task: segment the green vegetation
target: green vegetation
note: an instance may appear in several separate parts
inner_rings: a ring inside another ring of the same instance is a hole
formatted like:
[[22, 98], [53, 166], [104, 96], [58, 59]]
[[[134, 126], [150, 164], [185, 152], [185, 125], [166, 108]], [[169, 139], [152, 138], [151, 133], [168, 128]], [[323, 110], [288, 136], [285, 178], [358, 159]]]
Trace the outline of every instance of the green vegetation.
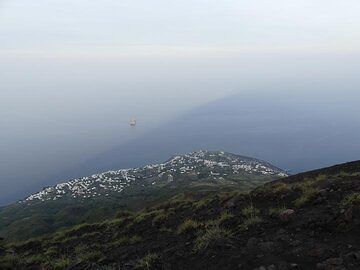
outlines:
[[360, 193], [358, 192], [347, 195], [343, 200], [342, 200], [340, 204], [342, 208], [348, 208], [352, 206], [360, 206]]
[[196, 221], [191, 219], [187, 219], [179, 226], [177, 230], [177, 234], [184, 234], [193, 232], [197, 230], [201, 225], [202, 224]]
[[321, 174], [314, 178], [306, 178], [301, 182], [295, 185], [295, 188], [300, 190], [301, 191], [301, 195], [294, 201], [294, 205], [297, 207], [301, 207], [316, 197], [318, 193], [318, 186], [319, 184], [327, 179], [326, 175]]
[[5, 255], [0, 257], [0, 265], [2, 270], [8, 270], [21, 269], [21, 268], [23, 265], [23, 260], [19, 256], [7, 254]]
[[225, 211], [223, 212], [222, 212], [220, 216], [216, 221], [216, 222], [219, 226], [224, 225], [225, 225], [229, 222], [235, 219], [235, 215], [230, 213], [231, 212]]
[[246, 207], [243, 209], [242, 210], [242, 214], [246, 217], [252, 217], [257, 216], [260, 212], [260, 210], [256, 208], [251, 204], [250, 206]]
[[242, 210], [242, 214], [244, 217], [243, 223], [239, 226], [241, 230], [246, 230], [250, 227], [260, 223], [263, 221], [261, 217], [259, 216], [260, 212], [260, 210], [254, 207], [254, 206], [251, 201], [251, 204], [243, 209]]
[[160, 260], [160, 256], [156, 253], [148, 253], [147, 255], [140, 259], [138, 261], [135, 267], [137, 269], [143, 269], [148, 270], [155, 269], [157, 262], [158, 264]]
[[301, 196], [294, 201], [294, 205], [297, 207], [301, 207], [314, 198], [318, 194], [318, 190], [315, 188], [311, 186], [305, 185], [301, 186], [300, 187], [302, 191], [302, 192]]
[[121, 210], [117, 211], [117, 212], [115, 216], [115, 218], [119, 219], [131, 217], [133, 214], [132, 212], [125, 210]]
[[114, 241], [109, 244], [110, 246], [115, 247], [126, 245], [132, 245], [138, 243], [142, 241], [142, 238], [139, 236], [135, 235], [133, 236], [123, 236], [120, 238]]
[[215, 226], [210, 228], [206, 229], [205, 233], [204, 233], [197, 238], [195, 242], [194, 249], [195, 252], [202, 252], [209, 248], [213, 248], [216, 246], [226, 246], [231, 244], [231, 238], [232, 234], [229, 230], [218, 227], [220, 226]]
[[269, 214], [269, 216], [278, 216], [282, 211], [286, 210], [286, 207], [284, 206], [282, 207], [273, 207], [269, 208], [268, 212]]
[[291, 191], [291, 186], [289, 184], [282, 182], [281, 182], [274, 184], [271, 188], [272, 192], [275, 193], [285, 193], [289, 191], [290, 189]]
[[55, 261], [52, 265], [54, 270], [61, 270], [65, 269], [71, 265], [72, 263], [72, 261], [68, 258], [64, 257], [62, 258], [61, 258]]
[[[111, 192], [106, 196], [98, 196], [90, 198], [74, 198], [68, 194], [58, 200], [36, 201], [17, 203], [0, 209], [0, 237], [5, 236], [11, 240], [23, 240], [44, 235], [85, 223], [94, 223], [115, 218], [121, 220], [136, 218], [136, 222], [142, 222], [151, 217], [135, 213], [145, 208], [165, 203], [170, 207], [187, 207], [192, 206], [198, 210], [213, 206], [214, 198], [204, 196], [203, 200], [198, 197], [199, 194], [222, 193], [248, 191], [264, 183], [277, 179], [278, 175], [266, 175], [249, 173], [240, 171], [236, 173], [232, 171], [231, 166], [218, 169], [220, 174], [227, 177], [215, 177], [211, 175], [208, 167], [204, 166], [195, 169], [195, 171], [187, 174], [182, 174], [178, 172], [171, 172], [176, 180], [170, 185], [167, 181], [167, 173], [162, 176], [155, 176], [156, 184], [152, 185], [143, 180], [147, 179], [146, 169], [140, 177], [141, 185], [135, 184], [122, 193]], [[153, 214], [153, 226], [161, 226], [169, 213]], [[226, 155], [211, 154], [208, 158], [218, 161], [236, 158], [236, 156], [225, 154]], [[196, 194], [192, 196], [183, 195], [190, 193]]]
[[164, 210], [166, 209], [162, 209], [157, 211], [155, 216], [153, 217], [152, 222], [153, 226], [155, 226], [162, 225], [168, 218], [171, 212], [169, 211]]
[[[329, 206], [347, 208], [360, 205], [360, 197], [359, 176], [348, 176], [344, 179], [336, 179], [332, 176], [311, 173], [300, 177], [296, 176], [292, 179], [267, 184], [265, 188], [248, 193], [240, 192], [184, 192], [166, 201], [159, 202], [137, 212], [119, 211], [115, 218], [95, 223], [87, 221], [67, 229], [63, 228], [55, 233], [21, 242], [6, 241], [0, 244], [0, 270], [21, 269], [112, 269], [167, 269], [174, 264], [189, 270], [189, 265], [196, 265], [195, 269], [237, 269], [240, 264], [245, 264], [243, 269], [253, 269], [259, 265], [269, 266], [268, 256], [264, 253], [278, 246], [280, 250], [278, 254], [300, 250], [299, 260], [315, 260], [308, 255], [308, 249], [301, 243], [307, 243], [315, 239], [309, 234], [315, 232], [319, 238], [328, 238], [327, 245], [339, 254], [338, 243], [344, 239], [338, 236], [350, 231], [355, 237], [358, 230], [357, 212], [347, 211], [349, 215], [338, 215], [337, 211], [329, 211]], [[299, 246], [290, 246], [288, 251], [281, 244], [290, 232], [295, 235], [292, 239], [301, 240]], [[291, 217], [285, 224], [279, 214], [287, 209], [291, 211]], [[255, 254], [264, 254], [264, 257], [256, 257], [257, 265], [246, 265], [248, 259]], [[324, 200], [314, 204], [309, 203], [319, 192]], [[360, 250], [356, 241], [352, 241], [353, 250]], [[302, 209], [298, 210], [292, 208], [295, 199], [296, 205], [301, 205]], [[328, 258], [317, 258], [313, 265]], [[256, 253], [252, 251], [252, 246], [261, 250]], [[277, 254], [283, 261], [289, 258]], [[302, 226], [309, 221], [309, 226]]]

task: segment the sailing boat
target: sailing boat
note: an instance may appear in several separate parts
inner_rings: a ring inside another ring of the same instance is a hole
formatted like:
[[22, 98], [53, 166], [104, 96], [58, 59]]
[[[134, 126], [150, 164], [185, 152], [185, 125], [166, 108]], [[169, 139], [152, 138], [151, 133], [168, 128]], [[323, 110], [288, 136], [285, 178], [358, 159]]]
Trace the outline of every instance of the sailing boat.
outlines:
[[132, 128], [134, 128], [136, 126], [136, 122], [137, 123], [135, 118], [131, 118], [130, 122], [129, 123]]

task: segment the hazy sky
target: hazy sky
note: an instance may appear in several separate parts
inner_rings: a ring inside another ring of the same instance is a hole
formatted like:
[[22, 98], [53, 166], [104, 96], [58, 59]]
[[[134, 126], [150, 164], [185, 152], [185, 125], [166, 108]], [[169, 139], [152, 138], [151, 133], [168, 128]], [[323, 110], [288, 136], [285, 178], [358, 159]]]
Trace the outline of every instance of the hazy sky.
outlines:
[[[274, 90], [266, 86], [276, 82], [289, 85], [288, 91], [292, 91], [291, 85], [312, 81], [333, 86], [337, 84], [359, 85], [358, 72], [360, 65], [360, 2], [356, 0], [304, 0], [300, 1], [278, 0], [190, 0], [175, 1], [169, 0], [105, 0], [101, 1], [69, 0], [0, 0], [0, 196], [13, 193], [21, 186], [30, 186], [49, 175], [142, 134], [201, 104], [247, 89], [247, 85], [259, 84], [265, 92]], [[128, 121], [133, 115], [138, 119], [139, 125], [135, 131], [128, 128]], [[323, 89], [307, 89], [309, 96], [316, 91], [327, 91]], [[346, 95], [341, 88], [334, 95]]]
[[1, 1], [1, 50], [32, 52], [36, 50], [63, 53], [74, 51], [92, 52], [95, 47], [100, 52], [127, 54], [126, 50], [137, 51], [132, 46], [153, 47], [156, 54], [165, 50], [162, 46], [173, 46], [193, 50], [205, 48], [214, 48], [223, 49], [228, 47], [249, 49], [270, 50], [281, 48], [293, 49], [305, 47], [315, 51], [316, 47], [338, 49], [358, 49], [360, 40], [359, 25], [360, 2], [356, 0], [316, 0], [289, 1], [285, 0], [226, 0], [222, 1], [210, 0], [185, 0], [181, 1], [165, 0], [125, 0], [121, 1], [113, 0], [94, 1], [80, 0], [40, 0], [36, 1], [13, 0], [9, 1]]

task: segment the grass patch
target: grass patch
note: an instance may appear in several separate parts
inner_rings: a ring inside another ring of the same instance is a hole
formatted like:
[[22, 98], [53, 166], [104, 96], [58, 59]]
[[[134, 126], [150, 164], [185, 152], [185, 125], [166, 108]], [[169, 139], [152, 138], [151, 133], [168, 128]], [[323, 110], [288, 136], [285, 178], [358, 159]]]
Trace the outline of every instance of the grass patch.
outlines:
[[196, 221], [191, 219], [187, 219], [181, 224], [180, 225], [177, 230], [177, 234], [183, 234], [190, 233], [198, 229], [201, 225], [202, 224]]
[[50, 269], [58, 270], [62, 270], [67, 269], [70, 265], [71, 267], [72, 261], [71, 262], [70, 258], [63, 257], [55, 261], [52, 265], [53, 267]]
[[142, 238], [139, 236], [135, 235], [135, 236], [128, 237], [130, 236], [124, 236], [119, 239], [115, 241], [110, 243], [111, 246], [116, 247], [126, 245], [130, 245], [138, 243], [142, 241]]
[[223, 211], [225, 212], [222, 212], [220, 216], [216, 221], [218, 225], [222, 225], [226, 224], [235, 218], [235, 215], [234, 215], [227, 211]]
[[269, 208], [268, 212], [270, 217], [271, 215], [272, 217], [277, 216], [282, 212], [287, 209], [284, 205], [283, 207], [279, 207]]
[[195, 252], [202, 252], [209, 248], [212, 248], [216, 246], [225, 246], [231, 244], [231, 239], [232, 235], [231, 231], [216, 226], [207, 229], [204, 234], [198, 237], [195, 242], [194, 249]]
[[242, 210], [242, 215], [246, 217], [250, 217], [257, 216], [260, 212], [260, 210], [256, 208], [251, 204], [250, 206], [246, 207], [243, 209]]
[[168, 218], [169, 217], [169, 213], [165, 212], [165, 210], [162, 210], [158, 212], [156, 216], [152, 219], [152, 225], [155, 226], [160, 225], [165, 222]]
[[132, 216], [133, 214], [132, 212], [125, 210], [120, 210], [116, 213], [115, 218], [118, 219], [127, 218]]
[[242, 209], [242, 214], [245, 218], [240, 226], [240, 229], [243, 230], [248, 230], [249, 228], [250, 227], [260, 223], [263, 221], [261, 217], [259, 216], [260, 212], [259, 208], [258, 210], [251, 202], [251, 205]]
[[243, 230], [248, 230], [250, 226], [251, 227], [255, 225], [259, 224], [263, 222], [262, 218], [258, 216], [256, 216], [252, 217], [246, 218], [240, 226], [240, 229]]
[[26, 259], [26, 263], [29, 264], [39, 264], [43, 262], [44, 262], [44, 255], [37, 254], [32, 256], [31, 256], [27, 258]]
[[340, 206], [343, 208], [348, 208], [354, 206], [360, 206], [360, 193], [356, 192], [348, 195], [341, 201]]
[[138, 260], [135, 266], [135, 269], [144, 269], [148, 270], [152, 269], [156, 269], [156, 265], [160, 262], [160, 257], [158, 254], [154, 253], [148, 253], [146, 256]]
[[171, 228], [165, 227], [164, 226], [160, 228], [159, 231], [159, 232], [164, 233], [169, 233], [173, 232]]
[[200, 210], [209, 206], [213, 201], [213, 199], [211, 198], [204, 198], [202, 199], [197, 201], [193, 204], [197, 210]]
[[90, 261], [94, 261], [98, 260], [101, 256], [102, 254], [101, 252], [90, 247], [85, 245], [80, 245], [76, 247], [74, 252], [76, 256], [76, 258], [79, 262]]
[[205, 223], [206, 228], [207, 227], [216, 226], [220, 226], [225, 225], [232, 221], [235, 217], [236, 219], [235, 215], [234, 215], [227, 211], [223, 211], [217, 219], [209, 220]]
[[302, 186], [302, 192], [301, 196], [294, 201], [294, 205], [297, 207], [300, 207], [304, 205], [313, 199], [318, 194], [318, 190], [316, 188], [309, 186], [305, 185], [307, 186]]
[[273, 193], [283, 193], [287, 192], [292, 189], [291, 188], [289, 184], [288, 186], [288, 184], [283, 182], [279, 182], [279, 183], [274, 184], [271, 189]]
[[23, 259], [16, 255], [15, 256], [13, 255], [8, 254], [0, 257], [0, 261], [1, 269], [4, 270], [22, 269], [23, 263], [22, 265]]

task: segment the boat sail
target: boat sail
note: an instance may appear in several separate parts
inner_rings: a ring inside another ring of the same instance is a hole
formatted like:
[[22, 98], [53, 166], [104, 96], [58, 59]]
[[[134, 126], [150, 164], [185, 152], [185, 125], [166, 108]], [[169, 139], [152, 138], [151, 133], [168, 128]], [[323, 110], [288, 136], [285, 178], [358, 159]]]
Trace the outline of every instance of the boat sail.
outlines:
[[136, 123], [136, 119], [135, 118], [131, 118], [130, 122], [129, 123], [131, 127], [135, 127], [137, 122]]

